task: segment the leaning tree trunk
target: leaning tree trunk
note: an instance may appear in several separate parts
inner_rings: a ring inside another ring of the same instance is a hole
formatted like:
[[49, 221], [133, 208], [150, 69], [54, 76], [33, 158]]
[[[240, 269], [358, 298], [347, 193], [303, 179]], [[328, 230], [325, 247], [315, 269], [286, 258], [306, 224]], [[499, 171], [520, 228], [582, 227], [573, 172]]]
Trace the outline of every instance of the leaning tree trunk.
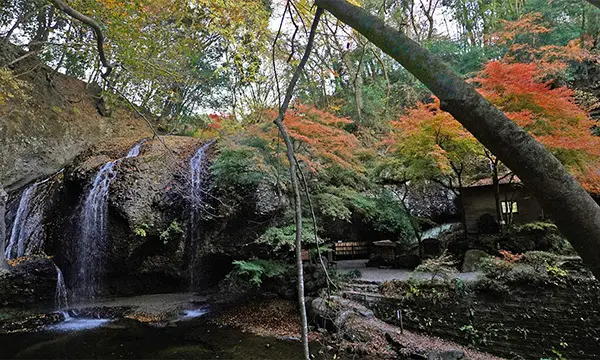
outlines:
[[409, 38], [366, 11], [343, 0], [316, 0], [314, 4], [327, 10], [337, 18], [362, 34], [389, 55], [395, 59], [432, 91], [441, 101], [442, 109], [450, 113], [485, 146], [515, 173], [532, 191], [546, 213], [553, 219], [560, 230], [568, 239], [597, 278], [600, 278], [600, 208], [590, 196], [556, 158], [542, 145], [476, 91], [473, 85], [467, 83], [457, 75], [445, 64]]

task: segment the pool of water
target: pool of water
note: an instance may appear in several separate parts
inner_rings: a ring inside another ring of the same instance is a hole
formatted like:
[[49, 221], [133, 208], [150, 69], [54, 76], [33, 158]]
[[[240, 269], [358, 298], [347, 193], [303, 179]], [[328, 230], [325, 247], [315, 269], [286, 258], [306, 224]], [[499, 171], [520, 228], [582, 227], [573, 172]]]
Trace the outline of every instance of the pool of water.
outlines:
[[201, 317], [209, 313], [210, 309], [209, 307], [203, 307], [196, 309], [184, 310], [181, 319], [186, 320], [197, 318]]
[[[287, 341], [257, 336], [231, 328], [214, 325], [201, 316], [203, 309], [189, 311], [187, 320], [158, 327], [128, 319], [107, 320], [103, 319], [71, 319], [58, 324], [59, 328], [48, 328], [40, 332], [0, 335], [0, 358], [31, 359], [184, 359], [301, 359], [302, 345], [296, 341]], [[318, 343], [310, 347], [318, 352]]]
[[80, 318], [76, 318], [70, 317], [59, 323], [51, 325], [46, 328], [47, 331], [56, 332], [61, 332], [76, 331], [92, 329], [100, 327], [106, 324], [111, 320], [107, 319], [100, 319]]

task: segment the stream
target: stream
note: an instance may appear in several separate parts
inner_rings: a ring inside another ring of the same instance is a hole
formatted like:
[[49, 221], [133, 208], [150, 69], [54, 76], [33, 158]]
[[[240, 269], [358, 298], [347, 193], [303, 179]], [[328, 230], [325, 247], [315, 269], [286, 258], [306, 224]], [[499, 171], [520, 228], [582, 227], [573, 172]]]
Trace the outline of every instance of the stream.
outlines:
[[[109, 299], [100, 301], [74, 305], [69, 310], [59, 311], [61, 322], [54, 321], [35, 330], [0, 335], [0, 358], [30, 359], [182, 359], [301, 359], [302, 347], [300, 342], [259, 336], [230, 327], [218, 325], [212, 320], [217, 312], [206, 301], [206, 297], [188, 293], [173, 293]], [[319, 345], [314, 343], [316, 351]]]
[[28, 359], [32, 358], [41, 359], [121, 359], [125, 358], [164, 359], [290, 359], [301, 358], [302, 348], [300, 342], [280, 340], [258, 336], [228, 327], [220, 327], [199, 316], [199, 318], [185, 319], [160, 328], [128, 319], [122, 319], [104, 322], [95, 328], [84, 330], [48, 330], [31, 333], [0, 335], [0, 358]]

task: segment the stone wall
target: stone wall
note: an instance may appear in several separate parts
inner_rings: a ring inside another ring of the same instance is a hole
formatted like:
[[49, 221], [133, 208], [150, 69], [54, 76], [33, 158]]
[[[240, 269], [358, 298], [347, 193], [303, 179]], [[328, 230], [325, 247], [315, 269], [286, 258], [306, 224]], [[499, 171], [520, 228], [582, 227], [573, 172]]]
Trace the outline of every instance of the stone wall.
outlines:
[[378, 318], [398, 325], [397, 310], [402, 309], [404, 328], [420, 331], [464, 344], [469, 344], [481, 350], [509, 358], [526, 359], [559, 358], [559, 353], [569, 359], [600, 359], [600, 282], [579, 278], [560, 284], [545, 283], [539, 284], [512, 284], [509, 291], [498, 291], [486, 286], [480, 286], [467, 290], [454, 286], [406, 286], [402, 297], [362, 297], [356, 299], [368, 303]]

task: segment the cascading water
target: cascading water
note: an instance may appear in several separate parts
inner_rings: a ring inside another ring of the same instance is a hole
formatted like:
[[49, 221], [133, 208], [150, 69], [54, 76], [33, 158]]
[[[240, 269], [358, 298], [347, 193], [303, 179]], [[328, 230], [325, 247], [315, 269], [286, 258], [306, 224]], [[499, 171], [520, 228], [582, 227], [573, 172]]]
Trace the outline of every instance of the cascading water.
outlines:
[[63, 274], [59, 267], [55, 263], [55, 268], [57, 272], [57, 281], [55, 295], [55, 306], [58, 311], [63, 311], [68, 315], [65, 310], [69, 309], [68, 308], [68, 295], [66, 285], [64, 279]]
[[5, 220], [6, 208], [6, 203], [8, 199], [8, 194], [4, 190], [2, 184], [0, 184], [0, 269], [8, 269], [7, 259], [5, 254], [4, 249], [6, 245], [6, 228], [4, 218]]
[[198, 223], [200, 219], [200, 215], [205, 205], [204, 200], [207, 193], [207, 175], [206, 177], [207, 169], [206, 152], [213, 143], [212, 141], [201, 146], [190, 160], [190, 172], [191, 176], [190, 181], [190, 252], [190, 281], [192, 289], [196, 286], [195, 279], [195, 272], [196, 256], [198, 248], [200, 235], [200, 228]]
[[5, 250], [6, 259], [12, 259], [34, 253], [43, 249], [44, 229], [43, 230], [44, 202], [42, 198], [45, 192], [40, 191], [41, 185], [46, 184], [53, 177], [34, 183], [22, 192], [12, 229], [9, 242]]
[[124, 158], [108, 162], [101, 167], [94, 180], [91, 188], [83, 204], [79, 225], [79, 234], [77, 246], [76, 263], [77, 273], [75, 286], [77, 297], [83, 299], [92, 298], [96, 292], [102, 270], [108, 238], [107, 224], [109, 188], [116, 176], [115, 165], [125, 158], [130, 158], [138, 156], [145, 139], [135, 145]]

